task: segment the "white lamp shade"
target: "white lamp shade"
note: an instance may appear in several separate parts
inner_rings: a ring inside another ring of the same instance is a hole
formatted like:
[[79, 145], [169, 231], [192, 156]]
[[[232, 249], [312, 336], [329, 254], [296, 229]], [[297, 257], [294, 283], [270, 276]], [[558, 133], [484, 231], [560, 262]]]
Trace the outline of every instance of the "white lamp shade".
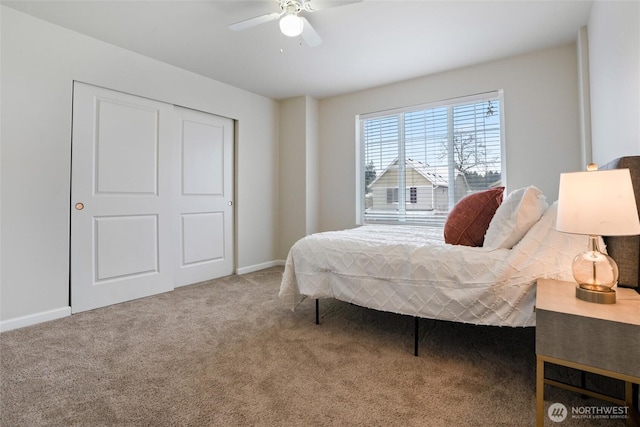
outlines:
[[280, 19], [279, 24], [282, 33], [287, 36], [292, 37], [297, 37], [302, 33], [303, 29], [303, 20], [295, 14], [288, 14]]
[[585, 172], [563, 173], [560, 177], [558, 207], [556, 229], [562, 232], [600, 236], [640, 235], [640, 222], [629, 170], [625, 169], [615, 169]]

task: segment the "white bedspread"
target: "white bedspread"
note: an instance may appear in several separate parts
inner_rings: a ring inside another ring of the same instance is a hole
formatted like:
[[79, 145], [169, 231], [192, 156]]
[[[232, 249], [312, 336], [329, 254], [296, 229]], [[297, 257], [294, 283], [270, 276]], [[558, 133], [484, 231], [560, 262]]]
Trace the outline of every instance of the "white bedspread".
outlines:
[[279, 294], [282, 301], [293, 310], [305, 297], [320, 298], [334, 298], [365, 307], [408, 315], [475, 324], [505, 326], [534, 326], [535, 280], [541, 277], [572, 281], [571, 262], [575, 255], [586, 248], [588, 237], [555, 232], [556, 205], [552, 205], [519, 243], [511, 249], [489, 249], [445, 244], [432, 229], [418, 226], [401, 226], [369, 225], [349, 230], [313, 234], [298, 241], [289, 251]]

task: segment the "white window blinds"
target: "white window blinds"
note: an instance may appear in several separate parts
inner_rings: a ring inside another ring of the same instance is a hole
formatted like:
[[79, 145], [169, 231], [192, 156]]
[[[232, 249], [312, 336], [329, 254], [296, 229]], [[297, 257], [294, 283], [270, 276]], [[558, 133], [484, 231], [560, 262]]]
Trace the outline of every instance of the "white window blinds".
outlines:
[[467, 194], [503, 184], [502, 169], [501, 103], [499, 93], [495, 92], [421, 106], [360, 116], [360, 173], [362, 185], [359, 197], [362, 208], [362, 221], [366, 223], [383, 222], [416, 223], [441, 227], [454, 204]]

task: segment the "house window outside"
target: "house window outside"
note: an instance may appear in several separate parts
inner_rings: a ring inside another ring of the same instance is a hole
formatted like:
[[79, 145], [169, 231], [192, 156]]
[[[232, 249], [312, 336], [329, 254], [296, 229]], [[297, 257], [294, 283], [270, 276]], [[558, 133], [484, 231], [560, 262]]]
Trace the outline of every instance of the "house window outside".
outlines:
[[417, 187], [410, 187], [410, 203], [412, 204], [416, 204], [417, 202]]
[[362, 223], [412, 223], [442, 227], [450, 210], [454, 204], [467, 194], [504, 184], [503, 168], [502, 103], [502, 92], [493, 92], [424, 105], [370, 114], [360, 115], [360, 179], [362, 184], [358, 196]]

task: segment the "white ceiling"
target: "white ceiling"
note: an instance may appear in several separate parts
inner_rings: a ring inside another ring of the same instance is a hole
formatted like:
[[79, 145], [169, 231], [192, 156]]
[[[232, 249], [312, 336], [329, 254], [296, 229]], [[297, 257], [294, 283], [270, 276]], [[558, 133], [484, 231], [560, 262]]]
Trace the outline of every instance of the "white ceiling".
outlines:
[[228, 30], [228, 24], [279, 10], [276, 0], [248, 1], [127, 0], [107, 1], [90, 0], [76, 1], [13, 1], [1, 0], [3, 4], [87, 35], [243, 89], [275, 99], [305, 95], [322, 98], [488, 61], [573, 41], [580, 27], [587, 24], [592, 1], [510, 0], [493, 1], [371, 0], [304, 14], [323, 39], [321, 46], [311, 48], [292, 39], [280, 35], [277, 20], [238, 32]]

